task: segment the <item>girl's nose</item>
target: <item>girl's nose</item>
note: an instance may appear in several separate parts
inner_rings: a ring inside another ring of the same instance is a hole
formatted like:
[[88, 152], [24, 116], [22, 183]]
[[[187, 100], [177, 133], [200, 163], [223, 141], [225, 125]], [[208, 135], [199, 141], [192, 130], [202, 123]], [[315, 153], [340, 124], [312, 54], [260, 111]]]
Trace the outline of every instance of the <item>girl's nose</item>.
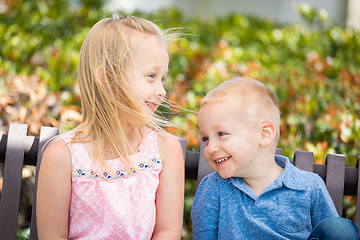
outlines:
[[162, 85], [158, 87], [155, 93], [156, 95], [162, 98], [165, 97], [166, 93], [165, 89], [164, 89], [163, 85]]

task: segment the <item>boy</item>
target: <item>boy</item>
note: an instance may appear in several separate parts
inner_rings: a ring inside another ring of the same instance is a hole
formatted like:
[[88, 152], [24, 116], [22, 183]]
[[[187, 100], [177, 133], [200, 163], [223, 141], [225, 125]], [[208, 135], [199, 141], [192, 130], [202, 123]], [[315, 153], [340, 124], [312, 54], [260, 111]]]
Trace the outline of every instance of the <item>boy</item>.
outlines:
[[357, 228], [351, 220], [340, 218], [321, 178], [316, 174], [300, 170], [293, 166], [286, 157], [276, 155], [274, 160], [275, 151], [279, 140], [280, 113], [277, 102], [273, 94], [264, 84], [252, 79], [237, 78], [223, 83], [213, 90], [202, 100], [201, 107], [198, 117], [198, 123], [201, 137], [205, 145], [205, 157], [208, 163], [216, 172], [208, 175], [201, 181], [194, 200], [192, 212], [193, 232], [194, 239], [324, 239], [358, 239], [358, 233]]

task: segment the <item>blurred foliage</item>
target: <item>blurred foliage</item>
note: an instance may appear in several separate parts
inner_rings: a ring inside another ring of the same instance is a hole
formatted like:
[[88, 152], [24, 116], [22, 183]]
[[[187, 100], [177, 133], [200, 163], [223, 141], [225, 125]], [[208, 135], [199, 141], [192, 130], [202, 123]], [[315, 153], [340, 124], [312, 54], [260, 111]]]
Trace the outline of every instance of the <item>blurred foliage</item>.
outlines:
[[[360, 56], [357, 52], [360, 48], [360, 34], [349, 28], [331, 23], [325, 11], [316, 9], [308, 5], [300, 4], [295, 7], [302, 18], [302, 22], [291, 24], [282, 24], [258, 17], [234, 14], [205, 20], [195, 19], [185, 19], [177, 9], [165, 9], [149, 14], [138, 12], [130, 13], [153, 21], [163, 28], [179, 28], [183, 34], [182, 38], [168, 46], [171, 57], [168, 91], [168, 98], [182, 107], [180, 111], [172, 110], [167, 114], [176, 127], [167, 129], [172, 133], [187, 139], [189, 149], [198, 149], [199, 143], [196, 112], [199, 108], [199, 103], [206, 93], [222, 82], [236, 76], [250, 77], [264, 82], [276, 95], [279, 101], [282, 114], [281, 123], [281, 137], [279, 145], [283, 150], [283, 154], [292, 158], [295, 150], [304, 150], [314, 152], [316, 163], [323, 163], [327, 153], [341, 153], [347, 155], [347, 166], [355, 166], [360, 144]], [[77, 82], [77, 68], [79, 52], [83, 41], [90, 28], [99, 20], [113, 14], [102, 9], [103, 1], [87, 0], [70, 1], [66, 0], [0, 0], [0, 109], [0, 131], [7, 132], [8, 122], [20, 122], [29, 124], [29, 134], [38, 136], [41, 125], [59, 126], [61, 130], [71, 129], [81, 121], [80, 97]], [[184, 226], [183, 239], [191, 239], [191, 225], [189, 217], [195, 185], [191, 180], [186, 185]], [[352, 199], [346, 200], [351, 205]]]

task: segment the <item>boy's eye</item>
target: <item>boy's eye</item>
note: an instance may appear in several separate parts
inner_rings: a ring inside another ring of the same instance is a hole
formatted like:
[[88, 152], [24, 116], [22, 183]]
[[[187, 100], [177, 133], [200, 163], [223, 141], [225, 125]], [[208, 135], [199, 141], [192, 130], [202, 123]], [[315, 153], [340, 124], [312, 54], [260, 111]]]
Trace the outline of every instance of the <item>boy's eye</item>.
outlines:
[[153, 74], [148, 74], [147, 76], [151, 78], [154, 78], [155, 76], [155, 74], [151, 73]]
[[202, 137], [202, 140], [205, 144], [208, 140], [208, 137]]
[[218, 135], [219, 137], [224, 136], [227, 134], [224, 132], [219, 132]]
[[162, 81], [164, 83], [166, 79], [164, 78], [166, 77], [162, 77], [161, 79], [161, 83]]

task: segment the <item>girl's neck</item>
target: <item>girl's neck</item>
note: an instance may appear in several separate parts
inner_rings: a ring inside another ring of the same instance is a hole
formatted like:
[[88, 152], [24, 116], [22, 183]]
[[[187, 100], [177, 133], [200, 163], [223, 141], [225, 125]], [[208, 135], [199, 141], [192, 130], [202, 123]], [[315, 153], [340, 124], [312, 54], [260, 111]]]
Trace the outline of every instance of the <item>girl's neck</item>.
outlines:
[[140, 129], [129, 124], [124, 130], [127, 137], [127, 138], [129, 145], [128, 153], [131, 154], [135, 153], [138, 149], [141, 141], [140, 140]]

